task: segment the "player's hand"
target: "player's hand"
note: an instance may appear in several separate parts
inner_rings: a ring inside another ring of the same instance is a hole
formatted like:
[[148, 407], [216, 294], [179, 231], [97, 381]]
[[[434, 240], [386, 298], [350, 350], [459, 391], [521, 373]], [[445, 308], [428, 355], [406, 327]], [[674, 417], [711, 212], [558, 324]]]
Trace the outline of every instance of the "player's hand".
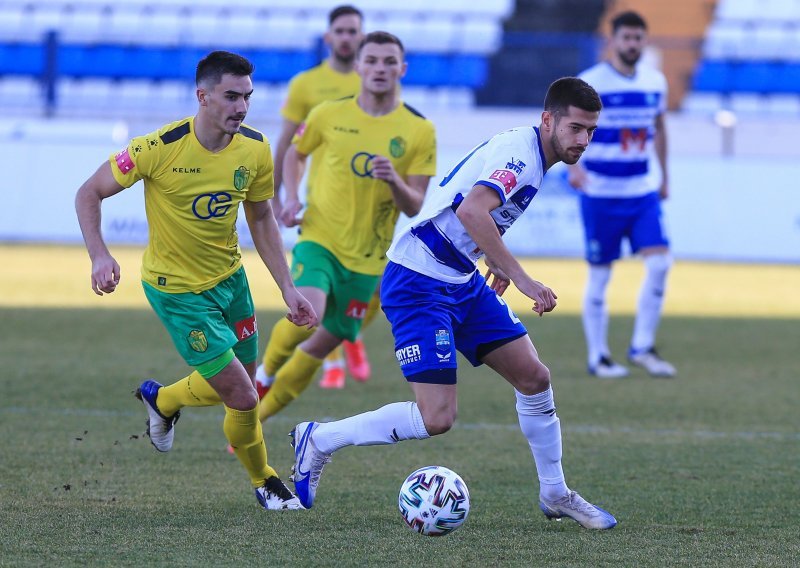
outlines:
[[568, 173], [567, 180], [570, 185], [577, 190], [582, 191], [585, 189], [587, 182], [587, 174], [584, 168], [578, 166], [568, 167]]
[[489, 287], [499, 296], [502, 296], [510, 284], [511, 280], [503, 271], [486, 257], [485, 261], [487, 265], [487, 270], [485, 274], [485, 278], [488, 284], [490, 277], [493, 277]]
[[111, 255], [104, 255], [93, 260], [92, 264], [91, 285], [95, 294], [102, 296], [104, 292], [108, 294], [112, 293], [120, 282], [120, 266]]
[[284, 299], [289, 309], [289, 311], [286, 316], [289, 321], [298, 326], [304, 326], [308, 329], [315, 327], [319, 324], [318, 317], [312, 305], [296, 288], [292, 287], [292, 289], [284, 293]]
[[372, 178], [379, 179], [385, 181], [388, 183], [396, 183], [397, 177], [398, 176], [390, 159], [380, 155], [375, 155], [373, 158], [371, 163], [372, 167]]
[[297, 199], [287, 198], [282, 207], [279, 220], [285, 227], [293, 227], [299, 225], [302, 221], [302, 217], [298, 215], [302, 209], [302, 205]]
[[554, 291], [540, 282], [533, 280], [528, 280], [527, 282], [521, 283], [515, 283], [521, 292], [534, 301], [533, 309], [540, 317], [546, 312], [552, 311], [557, 306], [557, 297]]

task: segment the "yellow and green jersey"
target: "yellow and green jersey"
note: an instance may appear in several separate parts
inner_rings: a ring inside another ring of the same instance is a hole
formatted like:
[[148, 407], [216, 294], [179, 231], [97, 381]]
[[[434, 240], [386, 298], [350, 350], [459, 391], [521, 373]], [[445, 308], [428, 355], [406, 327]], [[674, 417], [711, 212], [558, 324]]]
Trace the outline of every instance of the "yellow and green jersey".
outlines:
[[401, 103], [389, 114], [375, 117], [367, 114], [357, 105], [356, 96], [324, 103], [314, 108], [293, 139], [298, 152], [312, 156], [318, 167], [313, 193], [309, 195], [299, 240], [316, 242], [331, 251], [347, 269], [364, 274], [380, 275], [386, 263], [385, 253], [391, 243], [399, 212], [387, 182], [371, 177], [373, 159], [377, 154], [389, 158], [398, 174], [406, 179], [411, 175], [434, 176], [436, 171], [436, 143], [434, 125], [408, 105]]
[[273, 165], [269, 144], [264, 134], [243, 125], [227, 147], [214, 154], [199, 144], [194, 131], [194, 118], [190, 117], [167, 125], [152, 133], [132, 139], [126, 148], [110, 157], [110, 165], [116, 181], [124, 187], [129, 187], [139, 180], [144, 180], [145, 205], [149, 228], [149, 237], [142, 264], [142, 279], [159, 290], [169, 293], [198, 292], [210, 289], [236, 271], [242, 263], [236, 228], [239, 205], [242, 201], [263, 201], [274, 196]]
[[[360, 89], [361, 83], [360, 76], [354, 71], [345, 74], [335, 71], [326, 60], [320, 64], [295, 76], [289, 83], [287, 97], [281, 112], [282, 117], [292, 122], [299, 124], [307, 117], [312, 108], [323, 102], [357, 94]], [[311, 192], [316, 176], [318, 160], [312, 160], [307, 177], [307, 193]]]

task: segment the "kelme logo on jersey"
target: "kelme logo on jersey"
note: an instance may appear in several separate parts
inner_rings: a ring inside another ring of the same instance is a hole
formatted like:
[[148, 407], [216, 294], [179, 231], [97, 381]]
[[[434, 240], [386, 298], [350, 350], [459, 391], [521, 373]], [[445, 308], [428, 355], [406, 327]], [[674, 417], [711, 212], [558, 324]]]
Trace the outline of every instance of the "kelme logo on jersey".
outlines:
[[208, 347], [208, 343], [205, 335], [202, 330], [193, 330], [189, 332], [187, 339], [190, 345], [193, 350], [201, 353], [206, 351]]
[[405, 154], [406, 148], [406, 142], [403, 138], [398, 136], [394, 138], [390, 141], [389, 147], [389, 151], [392, 157], [396, 158], [400, 158]]
[[244, 189], [247, 185], [249, 179], [250, 173], [248, 169], [243, 166], [239, 166], [234, 173], [234, 177], [233, 182], [236, 189], [240, 191]]
[[354, 174], [359, 177], [370, 177], [373, 171], [372, 162], [375, 156], [372, 154], [365, 152], [356, 153], [351, 160], [351, 168]]

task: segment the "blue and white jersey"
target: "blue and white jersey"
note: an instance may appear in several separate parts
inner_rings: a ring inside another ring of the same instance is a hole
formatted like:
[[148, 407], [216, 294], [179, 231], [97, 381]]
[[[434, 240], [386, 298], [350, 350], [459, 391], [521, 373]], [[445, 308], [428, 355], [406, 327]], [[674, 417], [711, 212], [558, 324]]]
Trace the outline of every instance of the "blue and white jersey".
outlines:
[[586, 194], [593, 197], [637, 197], [656, 190], [653, 177], [649, 175], [649, 163], [653, 155], [654, 124], [656, 117], [665, 112], [667, 99], [667, 83], [663, 74], [657, 70], [641, 65], [637, 67], [635, 75], [630, 77], [619, 73], [609, 62], [601, 62], [578, 75], [596, 89], [602, 100], [603, 108], [591, 143], [583, 155], [581, 162], [588, 175]]
[[528, 206], [541, 185], [546, 164], [537, 127], [520, 127], [503, 132], [474, 148], [457, 164], [428, 196], [422, 209], [414, 221], [396, 235], [387, 255], [390, 260], [417, 272], [449, 283], [466, 283], [475, 271], [477, 260], [484, 255], [456, 216], [456, 210], [475, 185], [483, 185], [495, 191], [502, 203], [490, 213], [502, 236]]

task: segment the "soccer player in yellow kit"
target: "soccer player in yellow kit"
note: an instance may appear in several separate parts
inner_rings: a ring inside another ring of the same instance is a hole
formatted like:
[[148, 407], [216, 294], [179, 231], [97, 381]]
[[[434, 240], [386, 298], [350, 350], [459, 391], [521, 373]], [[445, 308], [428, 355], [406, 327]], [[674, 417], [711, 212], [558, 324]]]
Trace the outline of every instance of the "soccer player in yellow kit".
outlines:
[[243, 124], [252, 92], [252, 63], [237, 54], [215, 50], [199, 62], [196, 73], [198, 114], [167, 125], [155, 132], [132, 139], [128, 146], [108, 159], [77, 191], [76, 211], [92, 265], [92, 287], [96, 294], [112, 293], [120, 281], [120, 268], [103, 241], [100, 223], [102, 201], [143, 180], [149, 235], [141, 270], [142, 285], [149, 302], [165, 326], [180, 354], [196, 371], [166, 388], [153, 380], [145, 380], [136, 392], [148, 412], [148, 433], [155, 448], [163, 452], [171, 450], [180, 409], [185, 406], [225, 405], [223, 432], [248, 473], [260, 505], [267, 509], [303, 509], [269, 464], [258, 414], [258, 397], [253, 383], [259, 342], [253, 304], [241, 258], [235, 225], [240, 202], [243, 206], [256, 249], [278, 285], [288, 309], [287, 322], [291, 326], [313, 326], [319, 323], [312, 306], [293, 284], [284, 255], [279, 230], [269, 201], [273, 194], [273, 166], [269, 143], [261, 133]]
[[[276, 216], [280, 216], [280, 189], [283, 182], [283, 160], [298, 127], [308, 115], [312, 108], [323, 102], [357, 94], [360, 88], [361, 79], [354, 69], [356, 50], [362, 38], [363, 14], [353, 5], [341, 5], [332, 9], [328, 15], [329, 26], [323, 38], [330, 50], [330, 56], [320, 64], [297, 75], [290, 81], [286, 101], [281, 110], [282, 125], [275, 152], [275, 187], [277, 196], [274, 209]], [[359, 335], [354, 342], [343, 342], [349, 371], [353, 378], [359, 381], [367, 381], [371, 371], [363, 342]], [[337, 347], [326, 359], [323, 366], [323, 377], [319, 385], [324, 388], [343, 388], [345, 384], [345, 370], [341, 347]], [[317, 155], [311, 162], [307, 178], [307, 192], [311, 192], [321, 156]], [[381, 307], [377, 292], [371, 301], [365, 321], [365, 326], [369, 323]], [[269, 386], [262, 367], [257, 373], [257, 387], [262, 397]]]
[[[310, 300], [316, 312], [324, 315], [321, 326], [312, 332], [279, 321], [272, 330], [265, 355], [265, 372], [276, 380], [261, 402], [259, 414], [262, 420], [274, 415], [298, 396], [308, 385], [325, 357], [343, 340], [355, 338], [386, 262], [385, 253], [391, 241], [400, 211], [411, 217], [420, 210], [429, 181], [436, 169], [435, 131], [432, 123], [399, 99], [397, 86], [406, 69], [403, 46], [399, 39], [387, 32], [373, 32], [366, 36], [359, 48], [356, 68], [363, 82], [358, 96], [324, 103], [314, 108], [296, 135], [283, 163], [286, 197], [281, 218], [287, 226], [301, 225], [302, 231], [293, 252], [292, 273], [299, 290]], [[302, 207], [298, 198], [298, 188], [308, 155], [317, 160], [318, 151], [321, 155], [315, 184], [302, 219], [297, 216]]]

